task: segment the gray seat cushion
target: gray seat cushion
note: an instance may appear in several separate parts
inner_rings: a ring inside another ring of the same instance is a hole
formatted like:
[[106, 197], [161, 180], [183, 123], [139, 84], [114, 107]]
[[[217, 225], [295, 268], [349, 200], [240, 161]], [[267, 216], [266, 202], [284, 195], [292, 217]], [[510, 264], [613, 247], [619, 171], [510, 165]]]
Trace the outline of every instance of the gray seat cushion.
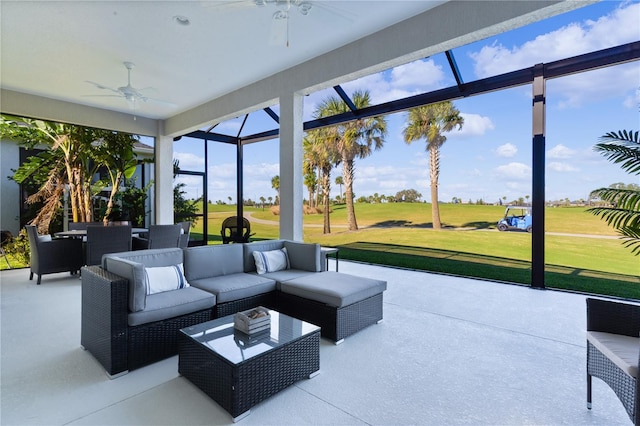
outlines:
[[277, 288], [280, 289], [280, 283], [294, 279], [303, 277], [309, 275], [315, 274], [314, 272], [310, 272], [305, 270], [290, 269], [273, 272], [269, 272], [261, 275], [260, 276], [269, 278], [275, 280], [277, 283]]
[[189, 280], [190, 285], [216, 295], [217, 303], [233, 301], [253, 296], [270, 292], [276, 290], [276, 282], [272, 279], [253, 274], [238, 273], [228, 275], [205, 278], [194, 280]]
[[625, 372], [632, 377], [638, 378], [638, 366], [640, 351], [640, 338], [603, 332], [591, 331], [587, 331], [587, 340], [592, 344], [604, 355]]
[[378, 280], [329, 271], [312, 274], [282, 282], [279, 287], [282, 292], [298, 296], [304, 298], [324, 303], [331, 306], [338, 307], [348, 306], [352, 304], [363, 300], [385, 291], [387, 286], [386, 281]]
[[216, 296], [205, 291], [192, 287], [152, 294], [146, 297], [146, 306], [144, 310], [130, 313], [128, 317], [128, 325], [134, 326], [176, 317], [211, 308], [216, 304]]

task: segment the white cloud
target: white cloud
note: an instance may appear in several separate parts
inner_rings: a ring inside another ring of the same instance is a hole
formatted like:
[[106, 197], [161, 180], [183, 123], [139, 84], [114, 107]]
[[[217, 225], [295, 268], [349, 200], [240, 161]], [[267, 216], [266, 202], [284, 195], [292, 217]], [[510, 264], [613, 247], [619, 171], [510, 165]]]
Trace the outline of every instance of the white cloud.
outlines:
[[525, 164], [517, 162], [512, 162], [505, 165], [499, 166], [494, 169], [499, 176], [503, 178], [519, 180], [530, 180], [532, 175], [532, 171], [531, 167]]
[[194, 154], [190, 153], [174, 152], [173, 157], [174, 159], [179, 161], [179, 167], [184, 170], [203, 170], [204, 166], [204, 158]]
[[[631, 42], [640, 39], [640, 27], [637, 20], [640, 15], [640, 2], [624, 3], [608, 15], [602, 17], [595, 21], [591, 20], [571, 23], [561, 28], [539, 36], [519, 46], [509, 47], [496, 43], [482, 47], [480, 51], [470, 54], [473, 61], [476, 77], [482, 78], [532, 66], [537, 63], [545, 63]], [[625, 107], [638, 107], [633, 101], [638, 82], [637, 64], [631, 64], [608, 68], [549, 81], [548, 93], [554, 93], [555, 102], [562, 108], [573, 108], [581, 105], [587, 101], [596, 102], [606, 97], [622, 97]]]
[[258, 164], [244, 164], [243, 171], [244, 175], [253, 178], [264, 177], [268, 177], [270, 183], [270, 179], [274, 176], [279, 175], [280, 171], [279, 163], [260, 163]]
[[436, 65], [432, 59], [420, 60], [399, 66], [395, 67], [391, 72], [391, 86], [398, 88], [411, 88], [415, 90], [428, 91], [438, 88], [445, 77], [442, 67]]
[[379, 178], [387, 176], [397, 176], [399, 172], [397, 169], [391, 166], [372, 166], [358, 167], [357, 162], [355, 167], [356, 175], [356, 179], [361, 178], [370, 178], [375, 177]]
[[496, 154], [500, 157], [509, 158], [513, 157], [517, 154], [518, 150], [516, 146], [510, 143], [507, 143], [500, 146], [496, 149]]
[[561, 144], [558, 144], [547, 152], [547, 157], [553, 159], [565, 159], [574, 157], [577, 152]]
[[550, 162], [547, 167], [551, 170], [558, 172], [576, 172], [581, 170], [567, 163], [563, 162]]
[[460, 130], [456, 128], [450, 132], [446, 133], [447, 138], [466, 137], [472, 137], [481, 136], [494, 129], [495, 127], [490, 118], [485, 116], [482, 116], [478, 114], [466, 113], [460, 113], [464, 120], [464, 124]]
[[220, 179], [231, 178], [235, 179], [236, 173], [236, 163], [224, 163], [222, 164], [210, 165], [208, 173], [209, 179]]
[[481, 78], [531, 66], [536, 63], [552, 61], [635, 41], [640, 37], [640, 28], [638, 24], [638, 17], [640, 13], [640, 3], [629, 3], [614, 10], [611, 14], [601, 17], [596, 21], [574, 22], [554, 31], [540, 35], [520, 46], [515, 46], [510, 49], [500, 44], [485, 46], [478, 52], [472, 53], [471, 57], [475, 62], [475, 71], [477, 76]]
[[[371, 103], [375, 105], [438, 89], [444, 87], [447, 76], [440, 66], [436, 65], [432, 59], [416, 61], [396, 67], [388, 71], [369, 75], [340, 85], [349, 96], [357, 90], [370, 92]], [[305, 99], [305, 120], [311, 119], [313, 113], [319, 104], [329, 96], [338, 96], [332, 88], [318, 92], [315, 92]]]

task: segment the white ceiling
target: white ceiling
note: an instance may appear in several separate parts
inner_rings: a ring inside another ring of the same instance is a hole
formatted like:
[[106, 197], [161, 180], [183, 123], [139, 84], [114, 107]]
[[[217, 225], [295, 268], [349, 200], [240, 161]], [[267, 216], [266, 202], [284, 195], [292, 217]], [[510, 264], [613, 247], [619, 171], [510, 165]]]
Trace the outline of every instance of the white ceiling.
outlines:
[[[21, 1], [2, 0], [0, 4], [1, 22], [1, 86], [5, 89], [116, 111], [130, 112], [128, 104], [123, 98], [106, 95], [114, 94], [87, 82], [91, 81], [113, 88], [127, 85], [127, 73], [123, 61], [130, 61], [136, 64], [131, 77], [131, 84], [148, 96], [165, 102], [147, 101], [135, 113], [153, 119], [165, 119], [332, 50], [437, 6], [444, 1], [311, 1], [313, 7], [305, 17], [292, 5], [289, 21], [289, 46], [270, 44], [272, 16], [278, 9], [273, 3], [258, 7], [253, 0], [235, 1]], [[190, 25], [182, 26], [174, 21], [175, 15], [189, 18]]]

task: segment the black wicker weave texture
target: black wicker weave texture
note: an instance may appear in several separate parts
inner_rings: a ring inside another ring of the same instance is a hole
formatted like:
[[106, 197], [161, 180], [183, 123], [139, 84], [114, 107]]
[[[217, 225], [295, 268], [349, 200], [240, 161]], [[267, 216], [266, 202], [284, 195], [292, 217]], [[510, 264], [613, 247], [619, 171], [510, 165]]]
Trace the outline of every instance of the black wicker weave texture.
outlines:
[[339, 341], [383, 319], [383, 292], [350, 305], [339, 308], [333, 307], [320, 302], [285, 293], [279, 293], [278, 309], [288, 315], [311, 323], [321, 327], [323, 337], [333, 340], [334, 342]]
[[128, 329], [127, 325], [128, 281], [97, 266], [82, 267], [82, 292], [81, 331], [81, 345], [92, 354], [103, 366], [109, 375], [115, 375], [127, 370], [127, 349]]
[[[636, 425], [640, 424], [640, 405], [637, 400], [640, 393], [640, 382], [635, 378], [630, 376], [622, 370], [590, 343], [587, 341], [587, 400], [590, 405], [592, 397], [591, 376], [600, 378], [616, 393], [632, 421]], [[626, 303], [588, 298], [587, 303], [587, 330], [611, 333], [635, 337], [639, 337], [640, 329], [640, 306]]]
[[635, 379], [624, 372], [590, 343], [588, 343], [587, 364], [587, 373], [606, 382], [609, 386], [616, 394], [622, 403], [630, 418], [633, 422], [634, 417], [635, 401]]
[[179, 373], [188, 379], [226, 410], [235, 418], [248, 411], [251, 407], [300, 380], [319, 370], [319, 350], [320, 334], [318, 330], [299, 339], [247, 360], [239, 364], [234, 365], [185, 334], [179, 333]]
[[82, 269], [82, 310], [81, 343], [104, 367], [108, 374], [112, 376], [158, 361], [177, 354], [177, 338], [179, 329], [211, 320], [212, 309], [206, 309], [177, 317], [132, 327], [128, 325], [128, 280], [104, 270], [98, 266], [90, 266]]

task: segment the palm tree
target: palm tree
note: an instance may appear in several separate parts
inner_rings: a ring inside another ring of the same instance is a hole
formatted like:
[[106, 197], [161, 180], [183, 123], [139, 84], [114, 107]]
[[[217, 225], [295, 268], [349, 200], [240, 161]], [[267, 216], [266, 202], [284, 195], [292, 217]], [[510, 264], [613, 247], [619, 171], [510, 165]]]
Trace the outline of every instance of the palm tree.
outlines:
[[342, 185], [344, 185], [344, 182], [342, 176], [337, 176], [335, 179], [335, 184], [340, 186], [340, 200], [342, 200], [343, 193], [342, 192]]
[[[360, 119], [333, 127], [334, 130], [327, 133], [329, 137], [325, 143], [332, 144], [340, 155], [340, 160], [343, 166], [343, 171], [342, 175], [345, 187], [345, 198], [347, 208], [348, 230], [358, 230], [354, 207], [353, 184], [356, 158], [365, 158], [383, 146], [386, 133], [386, 120], [382, 117], [373, 117]], [[346, 104], [339, 98], [331, 95], [319, 105], [314, 113], [315, 118], [326, 117], [351, 111]], [[355, 91], [352, 96], [352, 100], [357, 109], [361, 109], [370, 106], [370, 92]]]
[[333, 148], [335, 147], [325, 141], [332, 139], [332, 134], [335, 133], [335, 128], [327, 128], [311, 131], [303, 140], [304, 156], [305, 160], [304, 164], [305, 168], [318, 168], [320, 175], [320, 186], [322, 191], [323, 209], [323, 233], [327, 234], [331, 233], [330, 224], [330, 174], [333, 166], [339, 162], [338, 152]]
[[280, 190], [280, 179], [279, 175], [273, 176], [271, 180], [272, 188], [276, 190], [277, 194], [276, 199], [276, 201], [279, 200]]
[[[587, 210], [595, 215], [599, 216], [616, 229], [626, 241], [624, 245], [630, 248], [635, 255], [640, 255], [640, 191], [635, 187], [629, 188], [601, 188], [592, 192], [592, 194], [611, 204], [612, 207], [595, 207]], [[640, 146], [639, 131], [624, 131], [610, 132], [600, 138], [601, 143], [595, 145], [594, 150], [598, 151], [609, 160], [621, 166], [623, 170], [636, 175], [640, 175]]]
[[309, 198], [308, 202], [309, 208], [315, 208], [315, 199], [314, 195], [318, 182], [317, 176], [315, 172], [315, 167], [307, 164], [306, 154], [305, 156], [303, 165], [304, 175], [304, 183], [308, 190]]
[[438, 183], [440, 168], [440, 148], [445, 142], [447, 137], [442, 134], [450, 131], [457, 127], [461, 129], [464, 122], [465, 121], [451, 101], [447, 101], [415, 108], [409, 111], [407, 126], [405, 128], [403, 132], [405, 142], [409, 144], [414, 141], [422, 139], [426, 139], [426, 149], [429, 154], [429, 161], [431, 196], [433, 228], [440, 229], [441, 225], [438, 201]]

